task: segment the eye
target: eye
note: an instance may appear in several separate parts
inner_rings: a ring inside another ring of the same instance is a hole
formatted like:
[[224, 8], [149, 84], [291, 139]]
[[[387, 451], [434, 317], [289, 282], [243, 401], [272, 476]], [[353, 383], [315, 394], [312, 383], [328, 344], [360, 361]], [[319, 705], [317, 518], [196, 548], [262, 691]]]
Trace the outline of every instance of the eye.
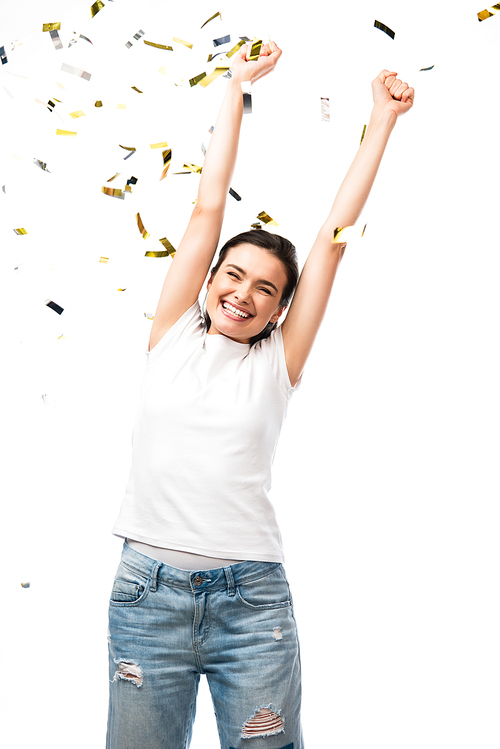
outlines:
[[228, 272], [227, 271], [228, 275], [232, 276], [237, 279], [239, 279], [239, 277], [236, 273], [232, 272]]
[[273, 293], [266, 287], [262, 287], [258, 290], [260, 290], [264, 292], [268, 295], [270, 295]]

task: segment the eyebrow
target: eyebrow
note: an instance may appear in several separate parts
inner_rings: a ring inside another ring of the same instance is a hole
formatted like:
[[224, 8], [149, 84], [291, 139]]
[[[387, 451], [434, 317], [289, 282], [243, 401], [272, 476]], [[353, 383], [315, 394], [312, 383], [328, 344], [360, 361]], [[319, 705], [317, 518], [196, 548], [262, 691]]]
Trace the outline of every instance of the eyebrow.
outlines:
[[[266, 285], [271, 287], [277, 292], [275, 293], [279, 293], [278, 289], [277, 288], [274, 284], [269, 281], [263, 279], [259, 279], [256, 283]], [[246, 273], [243, 269], [236, 265], [232, 264], [229, 264], [225, 267], [231, 267], [235, 269], [243, 275], [246, 276]]]

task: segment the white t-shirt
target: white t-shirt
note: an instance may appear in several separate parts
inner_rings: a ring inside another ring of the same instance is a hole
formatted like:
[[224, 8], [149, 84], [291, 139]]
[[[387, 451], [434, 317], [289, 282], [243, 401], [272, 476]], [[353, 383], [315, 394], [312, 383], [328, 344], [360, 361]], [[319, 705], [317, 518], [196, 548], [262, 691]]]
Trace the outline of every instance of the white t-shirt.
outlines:
[[252, 346], [236, 342], [221, 334], [207, 335], [198, 300], [147, 354], [148, 358], [132, 435], [132, 466], [121, 509], [113, 530], [115, 535], [139, 540], [150, 545], [225, 559], [283, 562], [282, 542], [273, 507], [268, 497], [271, 481], [271, 468], [279, 435], [290, 397], [299, 384], [292, 388], [286, 366], [282, 335], [280, 326], [267, 338]]

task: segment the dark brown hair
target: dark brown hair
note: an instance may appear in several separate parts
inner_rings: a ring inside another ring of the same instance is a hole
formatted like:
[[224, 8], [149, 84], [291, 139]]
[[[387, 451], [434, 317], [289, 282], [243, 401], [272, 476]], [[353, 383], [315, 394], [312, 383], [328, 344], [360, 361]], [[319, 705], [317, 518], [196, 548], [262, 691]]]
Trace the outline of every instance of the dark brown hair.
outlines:
[[[255, 229], [237, 235], [227, 241], [221, 249], [216, 265], [211, 270], [212, 275], [216, 274], [232, 248], [245, 243], [250, 244], [265, 250], [282, 262], [286, 273], [287, 279], [279, 304], [281, 306], [289, 306], [299, 278], [299, 271], [297, 254], [295, 246], [288, 240], [281, 236], [262, 229]], [[250, 339], [250, 344], [254, 345], [257, 341], [267, 338], [277, 326], [277, 322], [273, 323], [269, 322], [261, 332]], [[211, 320], [205, 308], [204, 313], [206, 329], [210, 330]]]

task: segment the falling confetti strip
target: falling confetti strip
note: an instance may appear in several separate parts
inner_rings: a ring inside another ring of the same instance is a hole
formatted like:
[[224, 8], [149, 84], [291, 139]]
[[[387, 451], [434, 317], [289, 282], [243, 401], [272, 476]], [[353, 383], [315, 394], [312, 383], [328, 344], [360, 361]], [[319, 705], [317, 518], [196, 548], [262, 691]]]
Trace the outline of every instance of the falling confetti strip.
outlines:
[[183, 45], [191, 49], [193, 48], [193, 44], [175, 37], [174, 36], [172, 41]]
[[77, 110], [79, 111], [72, 112], [71, 111], [70, 116], [74, 119], [84, 116], [86, 116], [84, 112], [81, 110]]
[[245, 41], [244, 40], [240, 40], [231, 50], [226, 53], [226, 57], [229, 58], [235, 54], [245, 43]]
[[136, 87], [134, 86], [130, 87], [137, 92], [141, 94], [144, 92], [140, 90]]
[[262, 229], [262, 225], [259, 223], [255, 223], [251, 225], [251, 228], [256, 229]]
[[257, 218], [267, 224], [272, 224], [270, 225], [278, 226], [279, 224], [274, 220], [266, 213], [263, 210], [261, 213], [257, 215]]
[[109, 260], [109, 258], [101, 256], [99, 260], [100, 263], [107, 264]]
[[230, 35], [226, 35], [226, 36], [215, 39], [213, 39], [213, 44], [215, 47], [218, 46], [228, 43], [232, 40]]
[[361, 137], [360, 144], [362, 143], [365, 136], [367, 125], [366, 127], [366, 123], [363, 127], [362, 135]]
[[168, 143], [166, 142], [158, 142], [160, 143], [150, 144], [150, 147], [151, 149], [166, 148], [168, 147]]
[[103, 106], [103, 104], [101, 100], [97, 100], [94, 105], [97, 108], [99, 108]]
[[363, 237], [366, 227], [366, 223], [360, 235], [359, 232], [359, 227], [355, 225], [350, 226], [346, 227], [338, 227], [334, 230], [333, 235], [332, 243], [342, 243], [346, 242], [355, 237]]
[[51, 300], [47, 299], [44, 303], [47, 307], [49, 307], [59, 314], [60, 315], [65, 310], [56, 303]]
[[394, 40], [395, 37], [395, 32], [393, 31], [387, 26], [380, 22], [376, 20], [375, 19], [374, 26], [375, 27], [381, 30]]
[[207, 77], [207, 76], [206, 72], [204, 72], [200, 74], [191, 79], [189, 79], [190, 86], [192, 87], [196, 85], [202, 80]]
[[56, 130], [56, 135], [67, 136], [76, 136], [77, 134], [77, 132], [59, 129]]
[[44, 171], [51, 173], [50, 170], [47, 169], [47, 164], [44, 162], [35, 158], [33, 161], [34, 164], [39, 167]]
[[160, 251], [147, 251], [145, 254], [146, 257], [165, 257], [169, 255], [173, 257], [176, 251], [175, 249], [166, 237], [159, 240], [165, 248], [164, 250]]
[[184, 162], [183, 167], [188, 169], [192, 172], [201, 174], [202, 171], [202, 167], [194, 164], [189, 163], [185, 163]]
[[477, 16], [480, 22], [495, 15], [495, 13], [490, 11], [500, 11], [500, 4], [495, 4], [488, 9], [478, 12]]
[[56, 30], [60, 30], [61, 26], [61, 22], [52, 22], [54, 23], [49, 23], [43, 24], [42, 32], [46, 32]]
[[6, 55], [4, 46], [1, 46], [0, 49], [0, 60], [1, 58], [2, 65], [7, 63], [8, 61], [7, 55]]
[[127, 186], [131, 184], [135, 185], [136, 184], [137, 184], [138, 179], [133, 176], [128, 179], [127, 182]]
[[27, 233], [26, 229], [22, 228], [17, 228], [19, 229], [14, 229], [14, 232], [18, 235], [26, 235]]
[[59, 34], [57, 30], [51, 30], [50, 33], [54, 46], [56, 50], [63, 49], [63, 45], [59, 36]]
[[431, 70], [435, 67], [433, 64], [432, 66], [425, 68], [420, 69], [419, 72], [427, 71]]
[[109, 196], [116, 198], [124, 199], [124, 195], [121, 189], [113, 188], [111, 188], [103, 186], [101, 189], [103, 193]]
[[207, 75], [201, 80], [199, 81], [199, 85], [204, 88], [210, 84], [214, 80], [230, 69], [226, 66], [224, 67], [217, 67], [211, 74]]
[[330, 105], [329, 98], [325, 97], [321, 97], [321, 107], [322, 121], [326, 122], [330, 122]]
[[157, 48], [169, 51], [173, 51], [173, 47], [167, 45], [163, 45], [158, 43], [154, 43], [149, 41], [144, 40], [144, 44]]
[[[139, 40], [145, 33], [141, 28], [133, 37], [135, 40]], [[133, 46], [133, 42], [128, 41], [125, 45], [127, 48], [131, 48]]]
[[172, 149], [166, 149], [162, 151], [163, 161], [163, 167], [162, 176], [160, 177], [160, 181], [164, 179], [166, 176], [171, 163]]
[[233, 197], [238, 201], [241, 201], [241, 196], [239, 196], [231, 187], [229, 190], [229, 194]]
[[90, 82], [91, 74], [79, 68], [63, 63], [61, 67], [61, 71], [72, 74], [85, 79]]
[[90, 7], [91, 13], [91, 17], [94, 18], [97, 13], [103, 8], [104, 8], [104, 4], [100, 1], [102, 0], [98, 0]]
[[116, 173], [115, 175], [107, 180], [107, 182], [111, 182], [112, 181], [122, 173]]
[[139, 230], [142, 235], [144, 239], [146, 239], [150, 236], [148, 232], [146, 231], [140, 216], [140, 213], [136, 213], [136, 218]]
[[122, 109], [123, 110], [127, 108], [127, 105], [122, 103], [118, 103], [116, 108], [118, 109]]
[[21, 587], [26, 589], [29, 588], [30, 588], [30, 582], [25, 582], [27, 583], [21, 583]]
[[252, 45], [250, 54], [248, 58], [248, 61], [254, 61], [258, 60], [260, 53], [262, 45], [262, 40], [255, 40]]
[[215, 19], [219, 15], [222, 21], [222, 16], [220, 12], [217, 12], [211, 17], [200, 27], [201, 29], [211, 21]]

